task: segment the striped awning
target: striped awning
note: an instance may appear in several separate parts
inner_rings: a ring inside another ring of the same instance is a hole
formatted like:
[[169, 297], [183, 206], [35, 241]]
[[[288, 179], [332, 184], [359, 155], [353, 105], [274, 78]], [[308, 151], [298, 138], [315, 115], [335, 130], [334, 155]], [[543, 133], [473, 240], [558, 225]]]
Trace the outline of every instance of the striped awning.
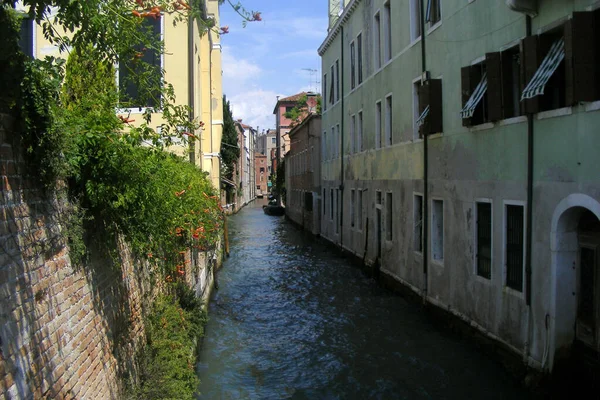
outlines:
[[564, 58], [565, 56], [564, 41], [563, 37], [554, 43], [531, 80], [527, 85], [522, 94], [521, 101], [532, 98], [539, 95], [543, 95], [545, 86]]
[[460, 113], [462, 118], [470, 118], [473, 116], [475, 109], [478, 104], [482, 99], [487, 89], [487, 75], [488, 74], [484, 73], [479, 84], [477, 86], [471, 95], [469, 99], [463, 108]]
[[422, 113], [417, 120], [416, 123], [419, 127], [423, 125], [425, 121], [425, 119], [429, 113], [430, 109], [430, 108], [429, 104], [423, 111]]

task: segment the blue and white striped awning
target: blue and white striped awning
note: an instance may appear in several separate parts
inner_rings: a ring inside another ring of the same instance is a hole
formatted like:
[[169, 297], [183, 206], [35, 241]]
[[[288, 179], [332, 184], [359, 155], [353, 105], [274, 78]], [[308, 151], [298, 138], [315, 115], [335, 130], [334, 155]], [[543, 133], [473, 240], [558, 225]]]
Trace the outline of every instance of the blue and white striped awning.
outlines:
[[563, 37], [553, 44], [549, 52], [544, 59], [531, 80], [527, 85], [522, 94], [521, 101], [532, 98], [539, 95], [543, 95], [545, 86], [564, 58], [565, 56], [564, 41]]
[[488, 74], [484, 73], [479, 84], [477, 86], [471, 95], [469, 99], [463, 108], [460, 113], [462, 118], [470, 118], [473, 116], [475, 109], [478, 104], [482, 99], [487, 89], [487, 75]]
[[428, 104], [425, 109], [424, 109], [422, 113], [419, 117], [416, 122], [417, 126], [419, 127], [423, 125], [425, 121], [425, 119], [429, 113], [430, 109], [430, 107]]

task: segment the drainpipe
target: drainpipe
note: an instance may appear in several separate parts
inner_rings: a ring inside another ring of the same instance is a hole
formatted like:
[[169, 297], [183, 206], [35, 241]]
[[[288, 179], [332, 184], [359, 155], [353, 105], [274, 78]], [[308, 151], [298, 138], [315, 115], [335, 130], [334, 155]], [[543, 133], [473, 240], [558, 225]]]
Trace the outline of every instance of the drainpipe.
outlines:
[[[424, 276], [423, 291], [423, 300], [426, 299], [428, 291], [428, 246], [429, 235], [428, 214], [428, 198], [429, 194], [428, 185], [428, 134], [424, 132], [423, 143], [424, 149], [423, 154], [424, 176], [423, 180], [424, 184], [424, 190], [422, 210], [423, 210], [422, 220], [423, 228], [423, 272]], [[426, 61], [425, 26], [425, 11], [423, 1], [420, 1], [421, 29], [421, 48], [422, 70], [422, 76], [425, 76], [427, 69]]]
[[[531, 265], [532, 253], [532, 242], [533, 228], [532, 224], [533, 202], [533, 173], [534, 151], [534, 128], [533, 113], [527, 113], [527, 142], [528, 146], [527, 153], [527, 197], [526, 220], [526, 225], [525, 262], [525, 296], [528, 314], [527, 323], [527, 339], [524, 346], [523, 356], [525, 364], [528, 365], [528, 359], [529, 361], [533, 330], [533, 326], [531, 304], [531, 279], [532, 269]], [[526, 17], [526, 36], [531, 36], [532, 30], [531, 18], [528, 14]]]
[[345, 74], [343, 73], [344, 65], [344, 28], [341, 24], [341, 35], [340, 39], [341, 45], [341, 72], [342, 70], [341, 79], [341, 105], [340, 113], [341, 117], [340, 126], [341, 136], [340, 153], [341, 155], [340, 160], [341, 164], [340, 169], [340, 191], [341, 195], [340, 208], [340, 241], [342, 252], [344, 248], [343, 239], [343, 230], [344, 226], [343, 222], [344, 210], [344, 109], [344, 78]]
[[[531, 261], [532, 237], [533, 229], [532, 224], [533, 192], [533, 169], [534, 147], [534, 131], [533, 114], [529, 113], [527, 114], [528, 132], [527, 131], [528, 138], [527, 175], [527, 196], [526, 225], [527, 229], [526, 244], [526, 258], [525, 262], [526, 268], [526, 280], [525, 291], [526, 303], [529, 307], [531, 304]], [[526, 32], [527, 36], [531, 36], [532, 32], [531, 20], [531, 16], [526, 16]]]
[[[194, 19], [190, 16], [188, 19], [188, 89], [189, 121], [193, 121], [194, 117], [194, 58], [193, 54], [194, 46]], [[195, 141], [190, 141], [189, 160], [191, 164], [195, 164], [195, 156], [196, 146]]]

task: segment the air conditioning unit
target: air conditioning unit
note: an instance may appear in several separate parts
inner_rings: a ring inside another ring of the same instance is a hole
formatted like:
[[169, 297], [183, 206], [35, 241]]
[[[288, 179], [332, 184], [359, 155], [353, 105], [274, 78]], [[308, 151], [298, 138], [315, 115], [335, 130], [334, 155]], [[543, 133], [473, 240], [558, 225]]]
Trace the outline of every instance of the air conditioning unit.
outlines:
[[506, 0], [507, 6], [512, 10], [523, 13], [533, 16], [537, 15], [537, 0]]

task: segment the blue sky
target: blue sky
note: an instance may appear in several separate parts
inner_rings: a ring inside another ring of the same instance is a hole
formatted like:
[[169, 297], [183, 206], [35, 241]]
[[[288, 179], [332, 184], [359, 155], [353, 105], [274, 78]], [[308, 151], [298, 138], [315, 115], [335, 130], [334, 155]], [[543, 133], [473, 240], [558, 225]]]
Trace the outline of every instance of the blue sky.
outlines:
[[[232, 105], [234, 118], [243, 118], [243, 122], [255, 127], [259, 126], [261, 130], [275, 127], [275, 117], [272, 113], [276, 102], [276, 95], [287, 96], [303, 91], [314, 90], [320, 91], [320, 59], [316, 51], [326, 36], [328, 2], [324, 0], [241, 0], [244, 7], [248, 10], [261, 11], [263, 21], [249, 23], [244, 29], [241, 19], [226, 2], [220, 7], [221, 26], [229, 25], [229, 33], [221, 36], [221, 43], [223, 47], [223, 91]], [[317, 73], [312, 73], [304, 69], [315, 69]]]

